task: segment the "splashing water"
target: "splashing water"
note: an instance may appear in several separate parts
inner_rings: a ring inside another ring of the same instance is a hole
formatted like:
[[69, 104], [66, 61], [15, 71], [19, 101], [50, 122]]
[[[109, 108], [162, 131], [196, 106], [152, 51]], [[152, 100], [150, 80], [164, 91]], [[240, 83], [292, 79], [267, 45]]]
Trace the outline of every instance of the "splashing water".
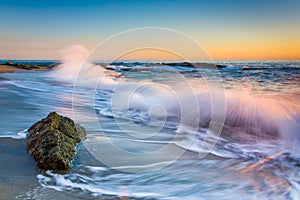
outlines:
[[[231, 67], [230, 70], [223, 69], [219, 72], [225, 81], [223, 89], [218, 87], [208, 88], [203, 77], [203, 73], [214, 75], [216, 72], [208, 68], [191, 69], [183, 66], [166, 67], [156, 63], [122, 63], [122, 67], [111, 62], [109, 66], [116, 71], [105, 70], [105, 64], [86, 63], [87, 50], [79, 46], [73, 46], [66, 51], [63, 62], [51, 72], [31, 72], [23, 76], [22, 72], [4, 76], [14, 81], [0, 81], [1, 87], [10, 88], [2, 91], [5, 98], [12, 97], [6, 103], [16, 119], [32, 110], [33, 114], [28, 116], [29, 122], [25, 125], [21, 123], [20, 131], [26, 129], [38, 116], [42, 117], [49, 111], [58, 109], [60, 113], [79, 110], [76, 114], [78, 122], [87, 128], [88, 133], [86, 141], [78, 149], [78, 155], [73, 163], [74, 167], [70, 173], [57, 175], [50, 172], [37, 175], [41, 188], [26, 194], [28, 199], [32, 197], [50, 199], [54, 197], [48, 192], [53, 189], [73, 197], [79, 196], [83, 198], [118, 198], [127, 196], [134, 199], [202, 199], [230, 199], [243, 197], [245, 199], [299, 199], [300, 168], [299, 143], [300, 117], [298, 82], [300, 75], [300, 63], [260, 63], [246, 62], [241, 64], [229, 63], [233, 65], [248, 66], [247, 70], [237, 67]], [[164, 158], [159, 157], [153, 158], [153, 163], [148, 163], [146, 154], [163, 149], [167, 144], [187, 150], [180, 158], [161, 170], [151, 170], [173, 156], [173, 151]], [[108, 156], [113, 160], [122, 161], [126, 164], [112, 168], [99, 163], [84, 146], [92, 142], [103, 148], [111, 150]], [[129, 158], [117, 154], [109, 147], [110, 142], [119, 149], [137, 154], [145, 155], [144, 159], [126, 163]], [[224, 125], [220, 137], [209, 128], [209, 122], [219, 118], [225, 108]], [[209, 142], [216, 140], [215, 146], [205, 159], [200, 160], [197, 152], [202, 152], [205, 139]], [[255, 94], [242, 83], [253, 78], [258, 79], [259, 93]], [[149, 169], [148, 173], [128, 173], [121, 170], [129, 168], [137, 171], [141, 168]], [[21, 109], [8, 104], [18, 105], [15, 101], [20, 101]], [[146, 134], [148, 130], [159, 130], [154, 134]], [[277, 70], [281, 72], [277, 74], [272, 74]], [[206, 138], [209, 132], [212, 138]], [[111, 75], [118, 72], [118, 77]], [[94, 120], [101, 125], [95, 125]], [[2, 121], [2, 127], [7, 127]], [[44, 77], [51, 77], [50, 81]]]

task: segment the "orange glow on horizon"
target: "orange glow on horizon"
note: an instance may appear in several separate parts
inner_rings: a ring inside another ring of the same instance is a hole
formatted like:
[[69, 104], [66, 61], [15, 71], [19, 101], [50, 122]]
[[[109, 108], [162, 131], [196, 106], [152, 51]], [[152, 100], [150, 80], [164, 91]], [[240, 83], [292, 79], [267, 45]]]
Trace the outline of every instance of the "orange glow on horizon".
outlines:
[[[232, 40], [225, 40], [225, 38], [220, 38], [219, 41], [209, 42], [210, 40], [206, 43], [203, 46], [212, 60], [300, 60], [300, 40], [282, 41], [267, 41], [264, 43], [260, 41], [254, 42], [244, 42], [240, 41], [232, 42]], [[61, 51], [69, 45], [56, 43], [59, 48], [53, 48], [54, 44], [48, 45], [47, 43], [43, 43], [44, 48], [38, 48], [27, 44], [23, 46], [16, 45], [15, 49], [3, 50], [0, 53], [0, 59], [23, 60], [37, 59], [38, 60], [57, 60], [61, 58]], [[185, 60], [182, 56], [169, 52], [157, 49], [145, 49], [128, 53], [119, 58], [121, 60]], [[195, 60], [202, 60], [197, 57], [197, 52], [187, 49], [186, 51], [186, 55], [192, 55], [191, 57]], [[91, 43], [86, 45], [81, 44], [91, 50], [94, 46]]]
[[242, 41], [226, 40], [224, 37], [224, 40], [218, 41], [211, 43], [206, 44], [205, 47], [209, 55], [215, 60], [300, 60], [300, 39], [295, 38], [291, 38], [290, 40], [261, 39], [256, 41], [251, 40], [246, 42]]

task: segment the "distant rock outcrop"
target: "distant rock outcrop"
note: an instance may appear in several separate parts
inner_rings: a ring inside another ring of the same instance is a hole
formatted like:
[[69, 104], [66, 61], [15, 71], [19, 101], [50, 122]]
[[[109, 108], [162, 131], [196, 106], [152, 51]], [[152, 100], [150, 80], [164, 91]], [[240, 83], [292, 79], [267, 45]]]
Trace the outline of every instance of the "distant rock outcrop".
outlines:
[[14, 63], [10, 61], [8, 62], [6, 62], [5, 65], [17, 68], [17, 69], [28, 70], [49, 70], [54, 67], [58, 65], [58, 63], [45, 64], [44, 62], [44, 64], [40, 64], [36, 65], [36, 64], [18, 63]]
[[173, 66], [179, 66], [188, 67], [195, 68], [195, 67], [192, 63], [186, 62], [177, 62], [173, 63], [162, 63], [162, 65]]
[[176, 62], [174, 63], [162, 63], [162, 65], [173, 66], [179, 66], [191, 68], [225, 68], [228, 66], [224, 65], [209, 63], [203, 63], [195, 62], [197, 63], [183, 62]]
[[27, 145], [27, 149], [29, 153], [35, 160], [38, 168], [45, 170], [52, 170], [56, 171], [61, 170], [70, 170], [72, 166], [71, 163], [75, 155], [76, 151], [75, 146], [85, 137], [85, 129], [78, 124], [75, 124], [74, 121], [69, 118], [58, 115], [56, 112], [51, 112], [47, 117], [37, 122], [28, 129]]

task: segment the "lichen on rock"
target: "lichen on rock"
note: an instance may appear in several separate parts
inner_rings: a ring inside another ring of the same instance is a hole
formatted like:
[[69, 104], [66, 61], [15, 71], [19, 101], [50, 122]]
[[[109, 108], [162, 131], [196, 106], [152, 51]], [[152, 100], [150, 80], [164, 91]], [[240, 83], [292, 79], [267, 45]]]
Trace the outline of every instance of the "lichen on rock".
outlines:
[[48, 170], [52, 170], [56, 171], [61, 170], [70, 170], [72, 166], [71, 163], [75, 155], [76, 151], [76, 145], [84, 138], [85, 134], [85, 129], [78, 124], [75, 124], [73, 120], [67, 117], [60, 116], [55, 112], [51, 112], [47, 117], [39, 121], [34, 124], [28, 129], [27, 144], [27, 150], [31, 156], [35, 159], [38, 169]]

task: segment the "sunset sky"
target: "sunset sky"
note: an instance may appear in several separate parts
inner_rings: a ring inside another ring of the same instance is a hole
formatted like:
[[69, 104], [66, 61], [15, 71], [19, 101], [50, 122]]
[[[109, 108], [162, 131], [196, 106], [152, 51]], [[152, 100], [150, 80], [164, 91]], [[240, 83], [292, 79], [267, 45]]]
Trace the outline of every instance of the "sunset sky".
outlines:
[[[300, 60], [300, 0], [254, 0], [250, 1], [218, 0], [206, 1], [196, 0], [117, 0], [7, 0], [0, 0], [0, 22], [1, 26], [0, 39], [0, 59], [60, 59], [61, 51], [71, 45], [81, 45], [90, 50], [110, 36], [129, 29], [143, 27], [160, 27], [172, 29], [184, 33], [198, 42], [214, 60], [258, 60], [265, 59], [272, 60], [289, 59]], [[144, 60], [148, 59], [164, 59], [165, 54], [151, 54], [148, 50], [143, 53], [138, 53], [130, 59]], [[187, 53], [196, 54], [190, 50], [186, 49]], [[127, 45], [125, 40], [119, 45]]]

